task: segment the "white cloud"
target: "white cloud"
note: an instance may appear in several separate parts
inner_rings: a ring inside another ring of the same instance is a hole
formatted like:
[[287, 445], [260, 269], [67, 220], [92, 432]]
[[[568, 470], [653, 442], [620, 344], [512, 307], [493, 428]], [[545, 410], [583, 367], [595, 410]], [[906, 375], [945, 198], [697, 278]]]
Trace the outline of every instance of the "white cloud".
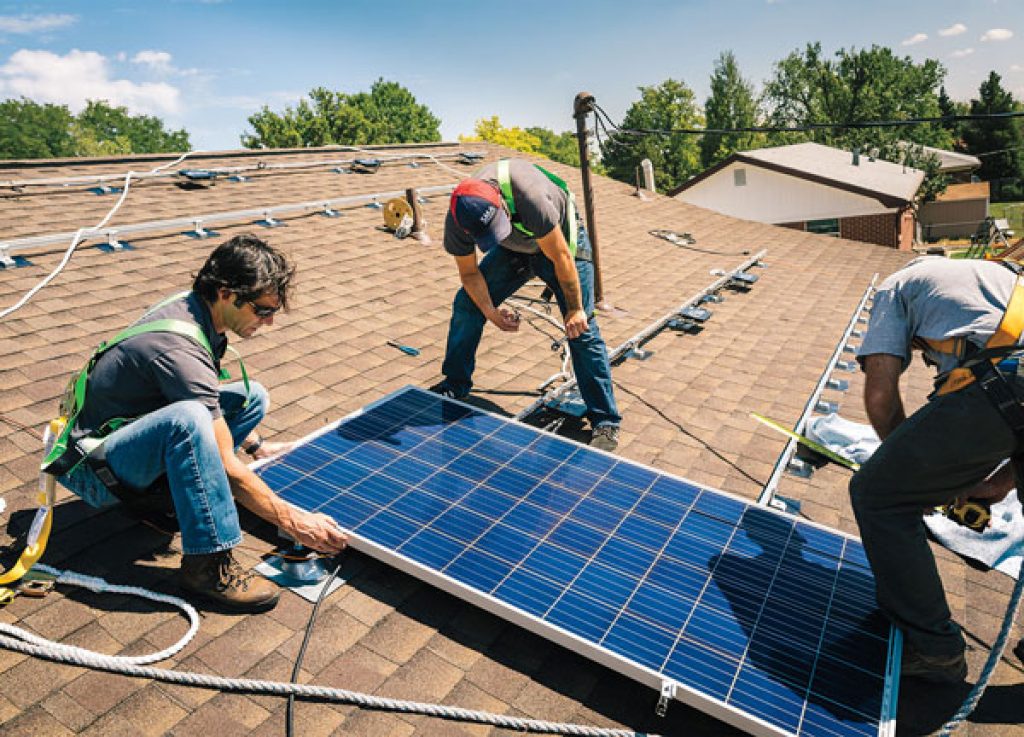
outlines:
[[967, 27], [962, 23], [956, 23], [949, 27], [938, 30], [939, 36], [948, 37], [960, 35], [967, 31]]
[[0, 16], [0, 32], [15, 34], [30, 34], [62, 28], [73, 24], [78, 20], [77, 16], [68, 14], [49, 14], [35, 15], [24, 14], [17, 16]]
[[122, 51], [116, 54], [114, 58], [118, 62], [122, 63], [127, 60], [127, 56], [126, 52]]
[[1017, 72], [1024, 70], [1024, 66], [1023, 66], [1019, 64], [1013, 64], [1009, 67], [1010, 71]]
[[959, 59], [960, 58], [964, 58], [974, 53], [974, 48], [966, 48], [953, 51], [950, 55], [952, 59], [953, 58]]
[[921, 33], [917, 33], [912, 36], [905, 39], [901, 42], [901, 46], [910, 46], [925, 42], [928, 38], [927, 34]]
[[88, 100], [106, 100], [116, 106], [125, 106], [137, 113], [173, 114], [180, 110], [180, 91], [174, 86], [164, 83], [136, 83], [126, 79], [111, 79], [106, 57], [95, 52], [74, 49], [63, 56], [46, 51], [22, 49], [13, 54], [0, 69], [0, 95], [30, 98], [38, 102], [64, 104], [76, 112], [83, 108]]
[[170, 53], [162, 51], [144, 50], [135, 54], [131, 60], [133, 64], [146, 66], [157, 72], [164, 73], [169, 73], [173, 68], [171, 64], [172, 57]]
[[995, 41], [1005, 41], [1011, 39], [1014, 35], [1011, 30], [1002, 28], [995, 28], [987, 31], [982, 35], [980, 39], [982, 42]]

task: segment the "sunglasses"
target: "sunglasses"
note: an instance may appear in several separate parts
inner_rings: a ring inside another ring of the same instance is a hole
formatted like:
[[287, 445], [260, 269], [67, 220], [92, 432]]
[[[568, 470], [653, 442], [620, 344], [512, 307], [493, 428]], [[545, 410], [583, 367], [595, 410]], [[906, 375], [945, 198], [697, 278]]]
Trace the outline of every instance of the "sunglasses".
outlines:
[[261, 319], [265, 319], [274, 315], [281, 310], [283, 305], [279, 304], [275, 306], [260, 305], [251, 300], [247, 300], [247, 302], [252, 308], [255, 315], [256, 316]]

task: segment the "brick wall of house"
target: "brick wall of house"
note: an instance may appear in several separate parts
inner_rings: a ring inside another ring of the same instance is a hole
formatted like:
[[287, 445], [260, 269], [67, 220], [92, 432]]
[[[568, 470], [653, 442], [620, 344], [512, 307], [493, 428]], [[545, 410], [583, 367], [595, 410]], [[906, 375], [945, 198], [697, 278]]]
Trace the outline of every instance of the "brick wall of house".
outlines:
[[[900, 225], [900, 215], [896, 213], [883, 213], [881, 214], [844, 218], [840, 219], [840, 232], [842, 238], [887, 246], [893, 248], [897, 248], [901, 246], [899, 235]], [[909, 249], [909, 239], [903, 247]]]

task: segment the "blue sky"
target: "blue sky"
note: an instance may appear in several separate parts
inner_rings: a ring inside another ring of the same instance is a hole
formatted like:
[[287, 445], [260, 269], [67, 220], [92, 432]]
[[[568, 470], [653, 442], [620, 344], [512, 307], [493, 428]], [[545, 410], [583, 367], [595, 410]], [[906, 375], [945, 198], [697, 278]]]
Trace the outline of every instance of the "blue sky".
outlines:
[[197, 150], [237, 148], [248, 116], [265, 104], [278, 111], [319, 85], [348, 92], [365, 91], [379, 77], [403, 84], [441, 119], [444, 140], [471, 133], [476, 119], [498, 115], [504, 125], [541, 125], [557, 131], [572, 129], [571, 107], [575, 93], [587, 89], [616, 121], [638, 97], [637, 86], [657, 84], [669, 77], [685, 80], [703, 103], [713, 62], [722, 50], [733, 50], [745, 77], [759, 89], [775, 62], [809, 42], [820, 41], [826, 51], [882, 44], [914, 59], [937, 58], [947, 69], [946, 86], [953, 98], [968, 100], [991, 69], [997, 71], [1018, 99], [1024, 98], [1024, 0], [703, 0], [544, 0], [513, 0], [509, 2], [391, 0], [387, 2], [290, 0], [59, 0], [17, 3], [0, 0], [0, 98], [22, 96], [79, 109], [86, 99], [103, 99], [164, 118], [171, 126], [187, 128]]

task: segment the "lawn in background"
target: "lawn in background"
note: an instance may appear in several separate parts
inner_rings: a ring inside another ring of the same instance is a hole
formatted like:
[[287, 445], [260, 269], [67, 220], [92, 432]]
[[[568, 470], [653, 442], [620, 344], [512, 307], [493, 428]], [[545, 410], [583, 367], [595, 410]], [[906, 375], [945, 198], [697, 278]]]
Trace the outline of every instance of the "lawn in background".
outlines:
[[994, 218], [1006, 218], [1009, 223], [1010, 229], [1014, 231], [1017, 238], [1024, 237], [1024, 202], [1005, 202], [1001, 203], [990, 203], [989, 207], [990, 215]]

